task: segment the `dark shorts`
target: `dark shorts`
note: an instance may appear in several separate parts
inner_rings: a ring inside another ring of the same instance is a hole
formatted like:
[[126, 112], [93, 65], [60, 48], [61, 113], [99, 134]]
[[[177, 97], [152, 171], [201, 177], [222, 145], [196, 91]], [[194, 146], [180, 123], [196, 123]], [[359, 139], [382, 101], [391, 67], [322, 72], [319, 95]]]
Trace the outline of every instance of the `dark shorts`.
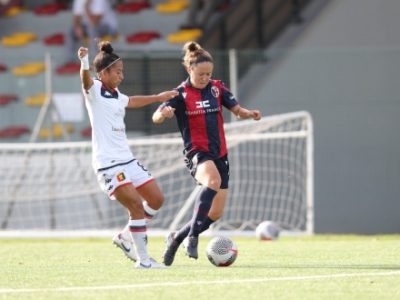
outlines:
[[229, 180], [229, 165], [228, 156], [226, 155], [220, 158], [215, 159], [206, 153], [202, 152], [198, 152], [193, 155], [186, 155], [185, 161], [186, 165], [194, 179], [196, 173], [198, 165], [208, 160], [212, 160], [216, 166], [221, 178], [221, 182], [220, 189], [227, 189]]

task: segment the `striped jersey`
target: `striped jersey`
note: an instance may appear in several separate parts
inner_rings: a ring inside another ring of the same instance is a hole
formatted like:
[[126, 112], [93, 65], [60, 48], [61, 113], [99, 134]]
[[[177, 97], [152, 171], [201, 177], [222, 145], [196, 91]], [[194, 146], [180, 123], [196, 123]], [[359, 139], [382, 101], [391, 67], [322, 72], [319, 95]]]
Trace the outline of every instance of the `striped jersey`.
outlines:
[[174, 107], [178, 126], [184, 142], [185, 153], [192, 154], [199, 152], [203, 152], [208, 153], [211, 157], [216, 158], [222, 157], [227, 154], [227, 149], [223, 124], [222, 106], [230, 109], [238, 104], [232, 93], [228, 90], [220, 80], [210, 80], [209, 84], [203, 89], [194, 88], [191, 84], [189, 78], [177, 87], [179, 95], [161, 105]]

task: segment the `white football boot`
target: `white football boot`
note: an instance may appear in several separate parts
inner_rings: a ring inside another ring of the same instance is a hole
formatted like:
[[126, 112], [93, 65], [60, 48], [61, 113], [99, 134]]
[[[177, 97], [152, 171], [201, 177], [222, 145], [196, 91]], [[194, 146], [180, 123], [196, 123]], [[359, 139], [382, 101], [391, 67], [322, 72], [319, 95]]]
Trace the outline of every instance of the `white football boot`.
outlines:
[[126, 256], [130, 259], [135, 262], [138, 260], [135, 250], [135, 248], [133, 244], [131, 239], [125, 239], [122, 233], [118, 233], [112, 238], [113, 244], [120, 248]]
[[139, 261], [136, 262], [134, 267], [138, 269], [163, 269], [167, 267], [163, 264], [160, 264], [155, 261], [155, 260], [151, 258], [143, 262]]

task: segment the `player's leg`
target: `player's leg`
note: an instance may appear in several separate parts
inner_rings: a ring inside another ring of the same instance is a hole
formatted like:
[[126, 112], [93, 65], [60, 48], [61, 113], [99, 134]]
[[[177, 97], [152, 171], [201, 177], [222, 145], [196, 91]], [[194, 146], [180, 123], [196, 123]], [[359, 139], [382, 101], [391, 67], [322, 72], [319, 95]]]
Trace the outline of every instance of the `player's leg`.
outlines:
[[162, 267], [154, 262], [156, 261], [151, 260], [148, 254], [147, 247], [147, 233], [146, 222], [144, 216], [144, 212], [142, 203], [141, 198], [139, 194], [136, 190], [133, 185], [129, 184], [120, 187], [115, 190], [114, 195], [117, 200], [128, 210], [130, 218], [129, 223], [129, 228], [136, 248], [136, 252], [138, 259], [135, 266], [138, 268], [157, 268]]
[[[108, 196], [112, 200], [116, 200], [114, 193], [118, 189], [125, 185], [132, 185], [131, 180], [127, 176], [127, 171], [125, 166], [118, 166], [110, 169], [99, 171], [97, 174], [98, 181], [101, 188]], [[135, 262], [138, 260], [133, 243], [132, 236], [130, 230], [129, 218], [127, 224], [122, 231], [115, 234], [112, 239], [113, 244], [120, 248], [127, 257]]]
[[145, 201], [143, 201], [143, 205], [146, 219], [151, 219], [156, 215], [158, 211], [161, 207], [164, 201], [164, 197], [158, 185], [155, 180], [153, 180], [136, 188], [139, 193]]
[[198, 258], [198, 253], [197, 249], [198, 241], [198, 237], [202, 230], [204, 223], [208, 216], [213, 200], [217, 193], [221, 185], [221, 178], [218, 170], [213, 160], [206, 160], [197, 166], [195, 178], [202, 186], [195, 200], [194, 211], [191, 221], [192, 222], [188, 236], [188, 244], [186, 250], [186, 254], [190, 257], [196, 259]]
[[[118, 187], [113, 194], [117, 201], [127, 209], [129, 214], [129, 230], [134, 241], [136, 246], [136, 250], [138, 258], [141, 261], [149, 259], [147, 252], [147, 243], [142, 243], [147, 239], [146, 234], [146, 226], [144, 218], [144, 213], [142, 203], [139, 195], [135, 189], [132, 184], [122, 186]], [[139, 240], [139, 244], [137, 244], [137, 240]]]

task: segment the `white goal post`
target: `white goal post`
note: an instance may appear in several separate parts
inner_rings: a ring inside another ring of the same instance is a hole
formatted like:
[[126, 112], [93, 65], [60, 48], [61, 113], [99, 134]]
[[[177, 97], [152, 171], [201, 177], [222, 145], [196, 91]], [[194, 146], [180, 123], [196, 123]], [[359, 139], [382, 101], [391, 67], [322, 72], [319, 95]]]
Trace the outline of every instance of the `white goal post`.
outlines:
[[[283, 229], [313, 234], [313, 127], [311, 115], [306, 112], [295, 112], [267, 117], [257, 122], [252, 120], [229, 123], [225, 127], [229, 151], [230, 171], [229, 193], [224, 215], [221, 219], [213, 225], [212, 230], [230, 230], [238, 231], [253, 230], [262, 220], [271, 220], [277, 222]], [[123, 227], [127, 221], [127, 213], [117, 202], [111, 201], [101, 192], [91, 165], [91, 142], [86, 142], [15, 144], [0, 143], [0, 176], [0, 234], [10, 232], [49, 231], [53, 232], [68, 231], [83, 231], [112, 230]], [[197, 185], [184, 165], [183, 148], [179, 132], [129, 140], [129, 143], [135, 156], [155, 177], [165, 197], [165, 203], [155, 218], [148, 223], [149, 230], [171, 230], [185, 224], [191, 217], [193, 204], [191, 194]]]

